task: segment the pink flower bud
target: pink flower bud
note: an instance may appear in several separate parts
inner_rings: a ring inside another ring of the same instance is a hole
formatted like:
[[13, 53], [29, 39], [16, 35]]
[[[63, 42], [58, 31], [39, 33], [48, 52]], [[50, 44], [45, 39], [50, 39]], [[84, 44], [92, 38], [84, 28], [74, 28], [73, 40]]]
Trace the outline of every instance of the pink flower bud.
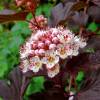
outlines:
[[32, 49], [36, 50], [35, 49], [37, 48], [37, 44], [35, 43], [32, 44]]
[[43, 42], [45, 42], [45, 37], [41, 37], [39, 40]]
[[38, 57], [39, 53], [39, 50], [37, 50], [39, 49], [35, 50], [35, 55], [37, 55]]
[[45, 42], [46, 45], [50, 45], [51, 43], [51, 41], [47, 40]]
[[40, 49], [39, 52], [40, 55], [45, 53], [45, 50], [44, 49]]
[[35, 56], [35, 52], [36, 51], [32, 50], [29, 55], [29, 58]]
[[38, 48], [44, 48], [44, 43], [40, 42], [39, 44], [38, 42]]
[[59, 43], [59, 39], [56, 37], [55, 37], [52, 39], [53, 43]]
[[56, 47], [56, 45], [54, 44], [50, 44], [49, 49], [55, 49]]

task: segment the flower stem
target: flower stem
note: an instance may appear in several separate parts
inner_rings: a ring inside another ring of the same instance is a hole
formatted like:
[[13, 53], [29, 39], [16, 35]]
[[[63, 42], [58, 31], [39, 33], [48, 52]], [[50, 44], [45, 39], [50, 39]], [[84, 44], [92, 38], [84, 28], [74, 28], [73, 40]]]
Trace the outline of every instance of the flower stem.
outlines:
[[73, 77], [71, 76], [73, 75], [70, 75], [69, 84], [68, 91], [70, 92], [72, 84]]

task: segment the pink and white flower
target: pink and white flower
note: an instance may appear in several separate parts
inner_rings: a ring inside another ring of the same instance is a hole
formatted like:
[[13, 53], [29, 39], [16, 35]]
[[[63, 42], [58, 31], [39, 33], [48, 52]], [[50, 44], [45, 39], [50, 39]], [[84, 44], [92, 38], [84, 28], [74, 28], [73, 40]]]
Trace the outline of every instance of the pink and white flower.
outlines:
[[[75, 36], [69, 29], [63, 27], [51, 28], [47, 27], [45, 30], [43, 27], [43, 29], [35, 31], [35, 34], [32, 34], [31, 36], [26, 42], [20, 49], [20, 56], [21, 62], [26, 65], [23, 65], [22, 68], [23, 72], [27, 72], [28, 70], [32, 70], [34, 72], [39, 72], [40, 69], [42, 69], [42, 65], [44, 64], [46, 66], [48, 74], [48, 76], [52, 78], [53, 77], [59, 73], [60, 65], [59, 67], [59, 62], [60, 58], [63, 59], [65, 59], [69, 57], [76, 56], [79, 54], [79, 49], [85, 47], [86, 45], [86, 43], [84, 39], [79, 36]], [[42, 17], [44, 16], [39, 16], [41, 17], [37, 20], [41, 22], [43, 18]], [[25, 59], [26, 57], [27, 59], [27, 60]]]
[[60, 71], [60, 67], [59, 64], [57, 64], [52, 68], [47, 70], [48, 76], [51, 78], [55, 77], [59, 72]]
[[31, 19], [31, 24], [30, 22], [29, 27], [33, 32], [38, 30], [40, 27], [42, 29], [47, 27], [47, 18], [46, 18], [42, 15], [38, 16], [36, 16], [34, 20], [34, 18]]
[[49, 51], [44, 55], [46, 56], [42, 58], [42, 62], [47, 65], [45, 66], [48, 68], [53, 68], [55, 65], [56, 64], [59, 62], [59, 58], [54, 52], [50, 51]]
[[56, 50], [57, 54], [58, 55], [60, 56], [60, 58], [64, 59], [68, 57], [66, 47], [64, 45], [60, 44], [58, 44], [57, 47], [57, 52]]
[[22, 61], [20, 67], [21, 68], [23, 73], [26, 73], [29, 69], [29, 61], [26, 59]]
[[42, 63], [38, 56], [34, 56], [36, 57], [30, 58], [30, 64], [29, 69], [33, 71], [34, 72], [38, 72], [42, 67]]

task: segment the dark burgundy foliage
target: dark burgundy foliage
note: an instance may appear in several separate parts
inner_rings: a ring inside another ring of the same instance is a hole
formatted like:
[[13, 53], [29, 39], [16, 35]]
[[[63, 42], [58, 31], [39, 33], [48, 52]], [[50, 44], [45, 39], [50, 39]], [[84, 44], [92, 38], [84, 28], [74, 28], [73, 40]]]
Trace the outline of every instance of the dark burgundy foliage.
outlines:
[[[60, 23], [61, 25], [63, 21], [63, 23], [67, 22], [67, 26], [68, 24], [70, 27], [70, 23], [72, 28], [73, 25], [73, 27], [77, 25], [80, 26], [85, 26], [88, 22], [88, 18], [92, 18], [91, 21], [95, 21], [94, 20], [97, 22], [100, 22], [100, 7], [99, 3], [100, 5], [100, 0], [87, 0], [89, 2], [86, 2], [86, 0], [81, 1], [78, 2], [78, 0], [64, 0], [64, 2], [62, 3], [60, 3], [52, 9], [51, 16], [51, 18], [49, 20], [49, 24], [51, 27], [54, 26], [58, 25]], [[71, 21], [71, 22], [69, 21], [70, 19]]]
[[0, 80], [0, 96], [3, 97], [4, 100], [24, 100], [22, 98], [28, 85], [30, 82], [32, 77], [35, 76], [39, 76], [44, 75], [45, 77], [47, 73], [46, 72], [46, 71], [41, 70], [41, 71], [35, 74], [32, 72], [31, 71], [26, 73], [27, 74], [23, 74], [20, 68], [18, 66], [13, 70], [12, 70], [8, 76], [9, 77], [5, 80]]
[[[20, 21], [20, 20], [24, 20], [25, 21], [26, 17], [27, 16], [28, 12], [19, 12], [19, 13], [15, 13], [16, 12], [10, 11], [10, 10], [6, 10], [0, 13], [0, 23], [4, 23], [4, 22], [11, 22], [11, 21]], [[7, 12], [7, 13], [6, 12]], [[6, 14], [5, 14], [6, 13]]]
[[100, 7], [98, 6], [91, 6], [90, 8], [89, 6], [88, 12], [89, 16], [97, 22], [100, 23]]
[[[88, 79], [87, 81], [86, 79], [83, 89], [76, 95], [75, 100], [100, 100], [100, 94], [99, 96], [100, 92], [100, 69], [99, 70], [95, 70], [90, 73], [92, 74], [89, 74]], [[99, 66], [100, 67], [100, 63]], [[99, 60], [100, 62], [100, 59]]]
[[[44, 84], [45, 90], [41, 93], [39, 93], [33, 94], [29, 96], [29, 100], [41, 100], [42, 97], [42, 100], [56, 100], [54, 99], [61, 100], [68, 100], [69, 94], [70, 93], [65, 92], [65, 87], [68, 86], [67, 80], [69, 77], [70, 74], [74, 79], [77, 74], [81, 70], [85, 72], [85, 78], [82, 85], [81, 89], [75, 94], [75, 100], [100, 100], [100, 53], [100, 36], [96, 36], [96, 34], [92, 32], [86, 30], [85, 27], [90, 20], [90, 22], [97, 21], [95, 22], [100, 22], [100, 0], [81, 0], [81, 2], [77, 2], [80, 0], [65, 0], [61, 3], [60, 3], [52, 9], [51, 16], [49, 20], [49, 26], [54, 27], [60, 24], [61, 25], [65, 25], [77, 27], [80, 29], [83, 28], [82, 32], [81, 33], [82, 36], [88, 39], [87, 42], [87, 46], [83, 49], [80, 50], [80, 54], [79, 55], [68, 59], [63, 61], [61, 60], [60, 62], [61, 70], [59, 74], [55, 77], [51, 79], [46, 76], [46, 69], [42, 70], [39, 72], [34, 74], [34, 73], [30, 71], [25, 74], [22, 74], [21, 69], [18, 68], [18, 67], [12, 70], [6, 80], [0, 80], [0, 96], [3, 97], [4, 100], [23, 100], [22, 98], [28, 85], [29, 84], [32, 77], [35, 76], [41, 76], [41, 75], [45, 76], [46, 80], [47, 80]], [[25, 20], [25, 18], [28, 12], [24, 12], [15, 14], [17, 13], [15, 13], [10, 15], [0, 15], [0, 22], [12, 21], [17, 20]], [[90, 48], [94, 49], [94, 52], [92, 53], [86, 52], [87, 48], [88, 49]]]
[[[20, 100], [20, 94], [22, 82], [22, 72], [18, 69], [20, 68], [15, 68], [10, 74], [8, 79], [10, 80], [7, 80], [8, 82], [0, 81], [0, 96], [3, 97], [4, 100], [14, 100], [16, 97], [16, 100]], [[9, 84], [7, 83], [9, 82]]]
[[100, 0], [91, 0], [92, 2], [100, 7]]

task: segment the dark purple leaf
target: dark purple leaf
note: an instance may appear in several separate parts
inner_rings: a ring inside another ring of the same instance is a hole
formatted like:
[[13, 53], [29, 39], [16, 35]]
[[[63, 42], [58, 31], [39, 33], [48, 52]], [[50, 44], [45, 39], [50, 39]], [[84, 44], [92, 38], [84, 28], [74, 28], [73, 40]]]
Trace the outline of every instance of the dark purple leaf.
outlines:
[[92, 2], [100, 7], [100, 0], [91, 0]]
[[6, 81], [1, 80], [3, 81], [1, 81], [0, 79], [0, 97], [1, 97], [5, 100], [12, 100], [11, 94], [12, 96], [12, 90], [11, 92], [10, 87], [6, 82]]
[[100, 100], [100, 67], [99, 69], [92, 72], [87, 78], [88, 80], [85, 81], [83, 85], [85, 86], [85, 87], [81, 89], [78, 93], [75, 98], [75, 100]]
[[0, 14], [0, 23], [6, 22], [13, 21], [25, 20], [28, 13], [29, 12], [18, 12], [20, 13], [11, 14], [7, 15], [9, 14], [5, 15], [6, 14]]
[[88, 15], [83, 12], [78, 13], [80, 12], [76, 12], [74, 16], [73, 15], [72, 19], [76, 25], [83, 26], [85, 26], [87, 24], [88, 20]]
[[92, 6], [88, 8], [88, 15], [97, 22], [100, 22], [100, 7], [94, 6]]
[[24, 90], [26, 89], [27, 83], [28, 80], [27, 79], [25, 84], [24, 81], [23, 75], [20, 69], [18, 67], [16, 68], [12, 71], [11, 72], [9, 75], [8, 80], [9, 84], [5, 81], [1, 80], [0, 83], [0, 96], [3, 97], [4, 100], [22, 100]]
[[53, 27], [59, 24], [61, 20], [62, 22], [64, 20], [71, 14], [70, 10], [72, 6], [74, 3], [73, 2], [69, 2], [64, 5], [61, 3], [60, 3], [52, 9], [51, 16], [49, 20], [49, 26]]
[[[15, 68], [9, 75], [9, 79], [11, 83], [10, 88], [12, 92], [12, 95], [10, 95], [14, 97], [12, 98], [18, 97], [16, 98], [20, 99], [21, 91], [21, 89], [23, 77], [21, 70], [19, 68]], [[16, 91], [15, 92], [15, 90], [16, 90]]]
[[77, 11], [87, 6], [86, 5], [83, 1], [81, 1], [77, 3], [73, 2], [67, 2], [63, 5], [64, 4], [60, 3], [52, 9], [51, 16], [49, 22], [49, 26], [53, 27], [59, 25], [66, 25], [66, 22], [68, 26], [72, 28], [73, 27], [85, 26], [87, 24], [88, 20], [88, 15], [82, 12], [75, 12]]
[[100, 36], [92, 36], [88, 41], [87, 45], [84, 49], [80, 50], [84, 52], [86, 49], [91, 48], [92, 48], [96, 51], [100, 50]]
[[46, 69], [39, 71], [39, 72], [35, 74], [31, 71], [30, 71], [26, 73], [24, 75], [19, 67], [17, 67], [13, 69], [10, 73], [7, 80], [9, 81], [9, 85], [6, 81], [1, 80], [0, 83], [0, 96], [3, 97], [4, 100], [22, 100], [24, 94], [26, 89], [30, 82], [32, 78], [32, 77], [44, 75], [45, 77], [47, 75], [47, 71], [44, 70]]
[[0, 15], [4, 15], [15, 14], [16, 12], [12, 10], [6, 9], [0, 11]]
[[67, 71], [70, 73], [75, 74], [80, 70], [82, 70], [87, 71], [85, 72], [92, 70], [90, 71], [97, 69], [99, 69], [100, 65], [100, 44], [99, 46], [100, 42], [100, 38], [98, 36], [98, 39], [97, 37], [95, 41], [93, 37], [91, 40], [89, 40], [87, 47], [83, 49], [86, 49], [90, 48], [90, 47], [95, 49], [95, 52], [93, 53], [84, 53], [85, 50], [84, 50], [82, 54], [82, 52], [80, 49], [81, 53], [77, 56], [73, 57], [70, 59], [68, 61], [66, 65]]
[[76, 2], [78, 0], [63, 0], [63, 3], [72, 2]]

